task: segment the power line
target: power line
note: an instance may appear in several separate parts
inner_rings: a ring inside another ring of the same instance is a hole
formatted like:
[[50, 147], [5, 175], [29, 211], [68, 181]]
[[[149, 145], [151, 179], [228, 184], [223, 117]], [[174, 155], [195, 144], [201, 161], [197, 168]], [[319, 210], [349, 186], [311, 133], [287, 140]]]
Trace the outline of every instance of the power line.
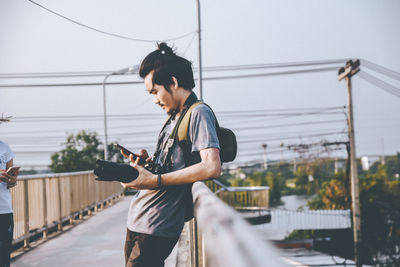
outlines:
[[[334, 60], [306, 61], [279, 63], [248, 64], [242, 65], [236, 65], [214, 66], [204, 67], [203, 71], [207, 72], [220, 71], [243, 70], [263, 69], [268, 68], [277, 68], [296, 67], [313, 66], [326, 65], [337, 64], [345, 62], [345, 59], [336, 59]], [[109, 70], [107, 71], [88, 71], [66, 72], [53, 72], [31, 73], [6, 73], [0, 74], [0, 78], [54, 78], [67, 77], [104, 76], [108, 74], [113, 71]], [[197, 71], [196, 67], [193, 71]]]
[[[232, 65], [203, 67], [203, 71], [207, 72], [224, 71], [247, 70], [274, 68], [300, 67], [309, 66], [340, 64], [346, 61], [346, 59], [332, 59], [330, 60], [307, 61], [291, 62], [275, 63], [253, 64]], [[104, 76], [113, 71], [88, 71], [66, 72], [53, 72], [31, 73], [6, 73], [0, 74], [0, 79], [31, 78], [46, 78], [89, 77]], [[361, 59], [362, 65], [370, 69], [395, 79], [400, 80], [400, 73], [372, 62], [365, 59]], [[185, 50], [185, 54], [187, 49], [191, 44], [194, 39], [193, 37]]]
[[[294, 118], [292, 117], [307, 116], [328, 116], [343, 115], [343, 112], [316, 112], [314, 113], [300, 113], [278, 114], [270, 114], [248, 115], [239, 115], [235, 116], [233, 115], [217, 116], [219, 122], [224, 121], [224, 125], [229, 125], [233, 124], [236, 125], [240, 122], [244, 124], [250, 124], [252, 123], [270, 121], [274, 119], [281, 119], [279, 120]], [[98, 117], [75, 117], [77, 118], [59, 117], [55, 116], [53, 117], [18, 117], [12, 118], [14, 123], [31, 123], [52, 122], [61, 123], [69, 121], [78, 122], [83, 122], [88, 121], [96, 123], [102, 119]], [[130, 120], [135, 120], [133, 121], [138, 122], [134, 124], [125, 125], [124, 124], [125, 128], [141, 126], [139, 127], [148, 126], [160, 126], [160, 121], [164, 121], [167, 116], [160, 116], [154, 113], [155, 117], [115, 117], [110, 121], [114, 122]], [[143, 121], [148, 121], [151, 120], [157, 120], [156, 123], [146, 124], [142, 124]], [[110, 129], [124, 128], [123, 126], [116, 126], [114, 127], [110, 127]], [[85, 128], [96, 129], [96, 128], [86, 126]], [[231, 121], [231, 118], [235, 118], [235, 122]], [[70, 130], [69, 128], [67, 129], [60, 129], [60, 131], [65, 130]], [[227, 120], [226, 122], [223, 120]], [[140, 121], [140, 125], [138, 124]]]
[[[345, 129], [331, 128], [327, 128], [329, 129], [321, 129], [305, 131], [297, 131], [299, 132], [290, 131], [290, 134], [295, 134], [299, 138], [307, 137], [308, 136], [307, 134], [316, 134], [331, 133], [335, 131], [345, 131]], [[283, 132], [279, 132], [271, 133], [269, 130], [267, 134], [258, 134], [242, 135], [238, 135], [237, 139], [244, 138], [253, 138], [272, 137], [280, 137], [284, 138], [288, 133], [287, 131]], [[304, 136], [305, 133], [306, 135]]]
[[[216, 111], [217, 118], [230, 115], [235, 113], [235, 116], [242, 115], [251, 117], [255, 115], [254, 113], [263, 113], [267, 116], [275, 115], [298, 115], [319, 114], [317, 113], [324, 114], [336, 110], [342, 110], [346, 108], [346, 106], [334, 106], [332, 107], [303, 108], [271, 109], [243, 110], [220, 111]], [[21, 116], [13, 117], [13, 121], [20, 121], [29, 120], [33, 121], [44, 120], [58, 120], [56, 121], [67, 119], [65, 120], [90, 119], [90, 120], [97, 119], [103, 119], [103, 115], [60, 115], [58, 116]], [[150, 118], [155, 118], [160, 119], [165, 117], [165, 114], [144, 113], [136, 114], [118, 114], [108, 115], [108, 117], [112, 119], [119, 118], [129, 119], [130, 118], [139, 119], [143, 119], [147, 120]]]
[[[336, 151], [340, 151], [345, 149], [340, 147], [336, 148], [327, 150], [325, 150], [318, 147], [309, 150], [308, 153], [314, 153], [318, 152], [318, 154], [328, 154], [331, 152]], [[238, 153], [237, 157], [241, 157], [243, 158], [248, 157], [252, 157], [256, 156], [261, 157], [262, 154], [261, 151], [260, 152]], [[272, 155], [281, 153], [282, 151], [281, 149], [278, 149], [274, 150], [267, 152], [267, 154]], [[297, 153], [295, 151], [285, 150], [285, 153], [291, 152], [293, 154]], [[301, 156], [297, 159], [304, 159], [306, 158]]]
[[328, 65], [341, 64], [347, 61], [349, 59], [332, 59], [331, 60], [327, 60], [305, 61], [293, 62], [271, 63], [253, 64], [231, 65], [227, 65], [208, 67], [205, 69], [208, 71], [219, 71], [240, 70], [258, 69], [273, 68], [277, 68], [298, 67], [311, 66], [324, 65]]
[[[238, 79], [253, 78], [273, 76], [287, 75], [313, 73], [319, 72], [332, 71], [337, 70], [337, 67], [327, 67], [325, 68], [318, 68], [303, 70], [296, 70], [275, 72], [251, 74], [233, 75], [207, 77], [202, 78], [207, 81], [214, 80], [225, 80], [230, 79], [228, 80]], [[87, 83], [81, 82], [83, 83], [49, 83], [27, 84], [0, 84], [0, 88], [18, 88], [41, 87], [72, 87], [95, 86], [101, 86], [104, 84], [101, 82], [85, 82]], [[124, 85], [143, 84], [143, 81], [131, 81], [127, 82], [107, 82], [106, 85]]]
[[344, 134], [347, 132], [341, 131], [337, 132], [334, 132], [317, 134], [300, 136], [281, 137], [272, 138], [262, 139], [241, 140], [239, 139], [236, 141], [240, 144], [259, 143], [271, 141], [288, 140], [302, 138], [316, 137], [334, 135], [340, 134]]
[[175, 37], [164, 39], [144, 39], [134, 38], [117, 34], [109, 32], [104, 31], [84, 24], [82, 23], [67, 17], [48, 8], [32, 0], [27, 0], [30, 2], [49, 12], [54, 14], [66, 20], [78, 25], [97, 32], [107, 35], [127, 40], [139, 42], [148, 42], [155, 43], [153, 42], [171, 41], [181, 39], [192, 34], [194, 34], [198, 31], [192, 31], [188, 33]]
[[382, 66], [372, 62], [365, 59], [361, 59], [361, 65], [366, 67], [370, 69], [395, 79], [400, 81], [400, 73]]
[[383, 81], [380, 79], [364, 71], [360, 71], [359, 73], [359, 77], [373, 84], [381, 89], [386, 91], [398, 97], [400, 97], [400, 88], [395, 87], [392, 85]]
[[[102, 82], [87, 82], [85, 83], [48, 83], [28, 84], [2, 84], [1, 83], [0, 88], [21, 88], [40, 87], [74, 87], [95, 86], [102, 86], [103, 84]], [[131, 81], [129, 82], [108, 82], [104, 84], [106, 85], [128, 85], [139, 84], [143, 84], [143, 82], [141, 81]]]
[[299, 74], [312, 73], [330, 71], [337, 70], [337, 67], [326, 67], [324, 68], [317, 68], [301, 70], [279, 71], [281, 72], [260, 73], [252, 74], [232, 75], [223, 76], [207, 77], [203, 78], [203, 80], [220, 80], [233, 79], [254, 78], [260, 77], [275, 76], [286, 75]]
[[[15, 141], [19, 139], [23, 139], [25, 141], [19, 141], [18, 144], [12, 147], [35, 147], [39, 146], [40, 148], [47, 147], [53, 147], [56, 145], [65, 144], [65, 136], [57, 136], [52, 137], [46, 136], [33, 136], [28, 140], [25, 139], [27, 138], [23, 136], [19, 137], [10, 138]], [[247, 144], [261, 143], [263, 142], [280, 141], [285, 140], [300, 139], [333, 135], [342, 134], [347, 133], [343, 131], [339, 131], [337, 132], [327, 132], [323, 133], [311, 134], [299, 136], [276, 136], [274, 137], [266, 135], [264, 136], [268, 138], [258, 139], [254, 139], [258, 137], [256, 136], [250, 140], [248, 139], [241, 140], [243, 139], [238, 138], [237, 141], [241, 149], [244, 149], [244, 144], [246, 144], [246, 149], [249, 148]], [[138, 137], [138, 136], [131, 138], [124, 138], [123, 141], [126, 146], [133, 141], [142, 145], [147, 142], [148, 146], [153, 143], [154, 139], [148, 139], [150, 135], [146, 134]], [[114, 134], [110, 136], [115, 136], [115, 140], [121, 134]], [[155, 137], [157, 133], [155, 130]], [[60, 141], [54, 141], [58, 139]], [[22, 143], [28, 143], [25, 145]], [[8, 141], [11, 139], [7, 139]], [[146, 139], [139, 139], [144, 138]], [[41, 144], [44, 143], [45, 145]]]
[[[264, 126], [249, 127], [232, 129], [239, 136], [240, 131], [244, 130], [253, 129], [265, 129], [285, 127], [290, 127], [302, 125], [314, 125], [338, 122], [344, 122], [341, 120], [333, 120], [329, 121], [321, 121], [307, 122], [291, 124], [284, 124]], [[135, 137], [142, 136], [157, 135], [160, 129], [155, 129], [150, 131], [137, 131], [133, 132], [115, 133], [109, 135], [115, 138], [122, 138], [127, 136], [130, 137], [130, 136]], [[65, 136], [54, 136], [49, 135], [47, 136], [42, 135], [34, 136], [30, 135], [28, 142], [32, 142], [34, 139], [37, 143], [39, 139], [48, 142], [51, 140], [64, 140]], [[16, 136], [8, 138], [8, 140], [26, 139], [26, 136], [21, 136], [15, 137]], [[256, 141], [246, 141], [246, 140], [242, 143], [253, 143]], [[283, 137], [277, 137], [276, 140], [287, 139]], [[266, 139], [256, 140], [258, 142], [265, 141]], [[300, 136], [298, 138], [304, 138], [308, 136]], [[269, 141], [274, 140], [270, 138]], [[296, 138], [294, 137], [290, 139]]]
[[[40, 129], [42, 130], [7, 131], [3, 131], [3, 135], [21, 135], [19, 134], [27, 135], [46, 133], [72, 133], [77, 132], [81, 130], [86, 130], [84, 131], [93, 132], [102, 131], [105, 129], [102, 127], [90, 127], [86, 125], [81, 127], [80, 128], [76, 123], [73, 130], [70, 125], [68, 128], [61, 129], [47, 130]], [[143, 119], [138, 119], [136, 124], [126, 124], [119, 126], [108, 127], [109, 130], [120, 130], [122, 129], [127, 130], [131, 130], [129, 129], [135, 130], [139, 127], [142, 129], [147, 127], [151, 127], [159, 130], [160, 126], [160, 123], [152, 123], [142, 124]], [[237, 125], [251, 125], [255, 123], [260, 122], [264, 123], [267, 121], [271, 121], [271, 119], [268, 120], [263, 117], [259, 118], [256, 118], [256, 120], [250, 120], [247, 118], [242, 118], [236, 119], [233, 123], [232, 121], [222, 124], [226, 127], [230, 126], [229, 127]], [[318, 116], [325, 115], [336, 115], [330, 113], [328, 114], [313, 114]], [[53, 119], [53, 121], [60, 122], [65, 122], [65, 120], [61, 120]], [[23, 120], [17, 122], [34, 122], [32, 121], [27, 121]], [[44, 120], [38, 121], [35, 122], [44, 122], [44, 121], [48, 122], [48, 120]], [[307, 116], [305, 115], [295, 115], [298, 116]], [[87, 119], [78, 121], [82, 122]]]
[[297, 123], [289, 124], [281, 124], [264, 126], [246, 127], [243, 128], [243, 127], [232, 128], [233, 131], [247, 130], [262, 129], [266, 129], [284, 127], [288, 127], [306, 125], [324, 124], [331, 123], [336, 123], [340, 122], [343, 123], [343, 120], [325, 120], [323, 121], [314, 121]]

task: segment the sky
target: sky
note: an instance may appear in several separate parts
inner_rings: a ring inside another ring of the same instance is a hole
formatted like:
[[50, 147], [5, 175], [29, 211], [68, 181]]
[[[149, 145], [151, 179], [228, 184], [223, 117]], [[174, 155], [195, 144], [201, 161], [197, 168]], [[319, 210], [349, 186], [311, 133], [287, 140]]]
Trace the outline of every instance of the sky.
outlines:
[[[58, 151], [67, 134], [83, 129], [98, 132], [99, 137], [103, 137], [103, 92], [101, 86], [17, 87], [7, 85], [49, 83], [102, 82], [104, 77], [58, 78], [3, 78], [10, 73], [74, 72], [89, 71], [113, 71], [137, 64], [150, 52], [156, 48], [155, 42], [138, 42], [109, 36], [75, 24], [45, 10], [27, 0], [2, 0], [0, 4], [0, 113], [12, 117], [11, 122], [0, 124], [0, 139], [9, 143], [16, 155], [15, 162], [24, 167], [43, 167], [49, 164], [51, 153]], [[202, 62], [204, 67], [315, 61], [356, 58], [369, 61], [394, 71], [397, 79], [400, 71], [399, 26], [400, 3], [396, 1], [304, 1], [208, 1], [201, 1]], [[307, 111], [347, 106], [346, 82], [337, 80], [337, 69], [343, 64], [333, 64], [330, 71], [233, 79], [203, 80], [203, 98], [216, 112], [221, 124], [236, 130], [239, 142], [238, 164], [253, 160], [263, 160], [262, 144], [268, 144], [267, 160], [288, 160], [296, 157], [294, 153], [279, 147], [300, 144], [320, 143], [322, 139], [314, 134], [346, 131], [345, 116], [337, 109], [335, 114], [305, 115]], [[186, 34], [197, 30], [197, 18], [196, 1], [131, 1], [117, 0], [113, 1], [37, 0], [36, 2], [71, 19], [100, 30], [139, 39], [163, 40]], [[357, 156], [369, 155], [373, 158], [384, 153], [390, 155], [400, 151], [400, 98], [364, 80], [357, 74], [352, 80]], [[155, 145], [157, 133], [165, 117], [161, 109], [153, 104], [142, 83], [131, 85], [107, 85], [107, 106], [110, 140], [119, 142], [132, 149], [146, 148], [151, 151]], [[197, 35], [191, 34], [184, 38], [167, 43], [175, 47], [177, 53], [189, 59], [197, 67]], [[296, 70], [301, 69], [297, 67], [216, 72], [204, 72], [204, 78]], [[367, 72], [400, 89], [400, 81], [372, 71], [361, 64], [361, 72]], [[109, 82], [142, 81], [138, 76], [109, 77]], [[347, 135], [341, 134], [323, 137], [325, 141], [344, 141]], [[346, 154], [343, 150], [328, 155], [342, 157]], [[73, 115], [80, 118], [59, 118]], [[57, 116], [51, 119], [44, 119], [43, 116]], [[117, 115], [132, 114], [126, 118]], [[287, 113], [303, 113], [296, 116]], [[293, 135], [298, 139], [289, 139]]]

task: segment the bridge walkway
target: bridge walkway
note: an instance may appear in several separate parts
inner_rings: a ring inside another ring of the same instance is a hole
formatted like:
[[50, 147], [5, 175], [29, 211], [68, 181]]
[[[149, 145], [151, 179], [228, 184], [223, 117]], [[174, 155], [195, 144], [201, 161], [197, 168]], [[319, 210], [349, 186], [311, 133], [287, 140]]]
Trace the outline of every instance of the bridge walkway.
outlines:
[[69, 229], [67, 232], [49, 240], [16, 258], [11, 264], [12, 267], [29, 267], [38, 266], [42, 267], [53, 266], [73, 266], [77, 267], [82, 266], [124, 266], [124, 257], [123, 250], [126, 231], [126, 218], [130, 197], [124, 197], [113, 205], [100, 211], [95, 215], [80, 223], [76, 226]]

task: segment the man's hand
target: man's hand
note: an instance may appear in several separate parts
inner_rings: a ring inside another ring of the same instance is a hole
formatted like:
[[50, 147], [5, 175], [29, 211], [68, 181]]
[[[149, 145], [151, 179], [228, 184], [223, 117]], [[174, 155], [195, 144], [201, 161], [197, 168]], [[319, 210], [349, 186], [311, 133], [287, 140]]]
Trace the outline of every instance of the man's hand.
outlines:
[[[136, 158], [136, 160], [133, 159], [133, 155], [130, 155], [129, 158], [131, 162], [130, 165], [138, 171], [139, 173], [138, 177], [136, 179], [129, 183], [121, 183], [121, 185], [125, 188], [146, 189], [153, 189], [157, 187], [157, 176], [146, 169], [141, 165], [139, 163], [141, 157], [142, 159], [142, 156]], [[147, 155], [146, 161], [147, 163], [149, 158], [150, 160], [152, 159], [148, 157], [147, 151], [143, 150], [141, 150], [139, 155]], [[146, 153], [141, 153], [144, 152]]]
[[[138, 164], [143, 166], [148, 163], [151, 162], [152, 159], [148, 154], [147, 150], [143, 149], [141, 149], [137, 155], [140, 158], [138, 159], [143, 159], [140, 164], [139, 162]], [[130, 158], [130, 155], [125, 154], [124, 152], [125, 151], [121, 149], [120, 152], [125, 158]]]
[[19, 173], [19, 171], [18, 171], [13, 175], [9, 175], [6, 170], [0, 170], [0, 181], [7, 183], [7, 188], [10, 188], [15, 186], [17, 181], [17, 177]]

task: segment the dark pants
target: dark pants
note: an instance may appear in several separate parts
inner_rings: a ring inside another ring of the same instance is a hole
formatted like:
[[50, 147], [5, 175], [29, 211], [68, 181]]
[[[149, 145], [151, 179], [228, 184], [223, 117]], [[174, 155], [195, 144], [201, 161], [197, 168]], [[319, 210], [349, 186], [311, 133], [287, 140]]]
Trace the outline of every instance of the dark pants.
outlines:
[[127, 230], [127, 234], [125, 244], [125, 257], [126, 267], [160, 267], [164, 266], [164, 262], [171, 252], [177, 242], [179, 238], [169, 238], [156, 236], [134, 232]]
[[0, 214], [0, 267], [9, 267], [10, 265], [10, 261], [11, 245], [13, 237], [13, 226], [14, 228], [13, 220], [13, 216], [12, 212], [7, 214]]

